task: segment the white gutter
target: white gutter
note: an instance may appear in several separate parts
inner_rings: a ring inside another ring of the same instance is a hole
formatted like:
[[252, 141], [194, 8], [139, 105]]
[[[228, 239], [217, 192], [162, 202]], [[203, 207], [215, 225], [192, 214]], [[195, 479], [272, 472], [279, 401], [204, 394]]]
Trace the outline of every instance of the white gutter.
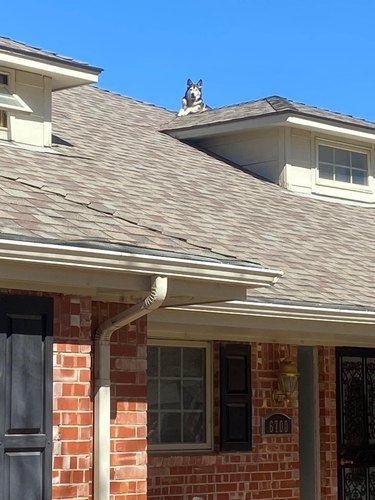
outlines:
[[168, 286], [168, 278], [157, 276], [153, 281], [151, 292], [144, 300], [125, 311], [106, 321], [99, 326], [95, 337], [95, 372], [94, 427], [94, 500], [109, 500], [110, 492], [110, 378], [110, 341], [112, 333], [122, 327], [150, 313], [160, 307], [166, 298]]
[[142, 275], [155, 275], [155, 269], [162, 275], [166, 275], [170, 277], [205, 280], [212, 282], [231, 284], [242, 284], [248, 287], [255, 287], [272, 286], [284, 274], [279, 270], [269, 269], [250, 264], [243, 265], [224, 263], [219, 260], [189, 255], [185, 258], [150, 254], [134, 253], [123, 251], [79, 247], [79, 246], [8, 240], [0, 240], [0, 262], [15, 262], [31, 264], [46, 264], [63, 268], [74, 268], [82, 270], [93, 270], [123, 272]]

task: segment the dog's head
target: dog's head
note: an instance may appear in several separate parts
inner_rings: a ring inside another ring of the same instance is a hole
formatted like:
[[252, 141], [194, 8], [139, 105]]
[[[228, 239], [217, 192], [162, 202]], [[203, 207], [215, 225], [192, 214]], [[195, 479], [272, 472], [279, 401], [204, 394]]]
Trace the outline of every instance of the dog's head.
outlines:
[[188, 99], [189, 103], [193, 103], [198, 101], [201, 99], [202, 93], [202, 87], [203, 83], [200, 79], [196, 84], [191, 81], [191, 79], [187, 79], [187, 85], [186, 98]]

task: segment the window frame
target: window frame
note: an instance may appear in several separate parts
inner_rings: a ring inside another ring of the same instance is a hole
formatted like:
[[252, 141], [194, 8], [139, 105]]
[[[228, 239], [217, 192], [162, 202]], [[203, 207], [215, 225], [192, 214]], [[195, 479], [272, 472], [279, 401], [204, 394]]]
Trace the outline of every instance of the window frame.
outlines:
[[[345, 143], [319, 138], [317, 138], [315, 145], [315, 168], [316, 172], [315, 177], [315, 185], [318, 186], [355, 192], [373, 193], [372, 185], [372, 176], [371, 172], [372, 162], [372, 152], [371, 148], [362, 147], [357, 145]], [[340, 149], [345, 151], [363, 154], [367, 156], [367, 184], [358, 184], [351, 182], [347, 182], [330, 179], [325, 179], [319, 176], [319, 146], [325, 146], [334, 149]]]
[[[205, 404], [203, 409], [206, 429], [205, 441], [201, 443], [160, 443], [154, 444], [148, 443], [148, 451], [178, 451], [192, 451], [197, 450], [212, 451], [213, 441], [213, 434], [212, 409], [213, 405], [212, 358], [212, 346], [210, 342], [190, 341], [159, 339], [148, 339], [147, 347], [155, 346], [160, 347], [200, 348], [205, 350]], [[147, 399], [147, 416], [149, 412]]]

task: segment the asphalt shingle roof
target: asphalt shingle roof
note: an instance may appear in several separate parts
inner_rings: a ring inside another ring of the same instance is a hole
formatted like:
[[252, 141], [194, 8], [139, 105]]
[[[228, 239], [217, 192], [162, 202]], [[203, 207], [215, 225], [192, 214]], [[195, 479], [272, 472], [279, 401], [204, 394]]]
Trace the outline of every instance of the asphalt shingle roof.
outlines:
[[60, 55], [56, 53], [47, 51], [37, 47], [30, 46], [18, 41], [16, 41], [6, 37], [0, 37], [0, 52], [8, 52], [21, 54], [53, 62], [66, 64], [80, 68], [91, 70], [98, 72], [102, 71], [102, 69], [97, 67], [92, 66], [87, 63], [83, 62], [64, 56]]
[[263, 299], [375, 308], [375, 252], [374, 248], [375, 210], [374, 206], [358, 206], [341, 204], [300, 196], [208, 155], [161, 132], [160, 128], [174, 116], [169, 111], [92, 87], [84, 87], [55, 92], [53, 102], [53, 131], [56, 142], [52, 152], [37, 152], [0, 143], [0, 219], [3, 233], [12, 230], [21, 235], [29, 234], [64, 239], [100, 239], [112, 242], [131, 243], [158, 249], [174, 249], [185, 252], [209, 254], [207, 250], [242, 260], [260, 262], [268, 267], [282, 269], [286, 274], [273, 288], [256, 291], [255, 296]]
[[332, 121], [348, 126], [352, 126], [364, 128], [375, 131], [375, 123], [348, 115], [318, 108], [277, 96], [272, 96], [266, 98], [223, 107], [214, 109], [210, 109], [202, 113], [190, 114], [186, 116], [176, 117], [169, 122], [164, 124], [163, 128], [168, 131], [205, 126], [266, 116], [280, 114], [291, 114]]

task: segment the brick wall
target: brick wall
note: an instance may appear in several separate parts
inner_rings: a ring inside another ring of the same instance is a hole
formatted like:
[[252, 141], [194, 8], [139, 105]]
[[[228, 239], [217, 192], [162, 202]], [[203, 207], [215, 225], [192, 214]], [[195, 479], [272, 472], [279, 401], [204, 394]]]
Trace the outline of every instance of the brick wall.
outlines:
[[[124, 309], [123, 305], [93, 302], [89, 299], [55, 295], [54, 300], [54, 407], [53, 420], [54, 428], [53, 487], [53, 500], [64, 499], [90, 500], [92, 496], [93, 440], [93, 396], [94, 386], [92, 360], [93, 334], [101, 322], [117, 314]], [[110, 500], [146, 500], [146, 495], [146, 388], [146, 320], [142, 319], [114, 333], [111, 339], [111, 491]]]
[[63, 499], [73, 498], [82, 500], [90, 497], [92, 474], [92, 464], [93, 408], [91, 379], [92, 375], [91, 366], [91, 299], [77, 299], [65, 296], [54, 296], [54, 329], [53, 414], [53, 433], [54, 437], [53, 460], [53, 499]]
[[[276, 386], [276, 373], [279, 366], [279, 360], [289, 355], [289, 347], [275, 344], [252, 344], [252, 374], [253, 414], [253, 451], [245, 453], [221, 453], [217, 451], [209, 453], [182, 454], [170, 456], [150, 454], [148, 472], [149, 482], [148, 499], [190, 500], [196, 495], [208, 500], [282, 499], [299, 500], [298, 416], [298, 410], [296, 401], [283, 406], [281, 410], [293, 418], [292, 435], [267, 437], [261, 433], [261, 425], [262, 417], [277, 409], [272, 402], [272, 393]], [[219, 402], [219, 345], [214, 345], [214, 434], [215, 448], [218, 449], [219, 435], [219, 418], [218, 414]], [[291, 357], [296, 358], [296, 348], [291, 348]]]
[[319, 349], [319, 389], [320, 411], [320, 427], [321, 491], [321, 498], [325, 500], [337, 500], [337, 453], [336, 438], [337, 434], [336, 415], [336, 363], [335, 348], [331, 347], [323, 347]]

